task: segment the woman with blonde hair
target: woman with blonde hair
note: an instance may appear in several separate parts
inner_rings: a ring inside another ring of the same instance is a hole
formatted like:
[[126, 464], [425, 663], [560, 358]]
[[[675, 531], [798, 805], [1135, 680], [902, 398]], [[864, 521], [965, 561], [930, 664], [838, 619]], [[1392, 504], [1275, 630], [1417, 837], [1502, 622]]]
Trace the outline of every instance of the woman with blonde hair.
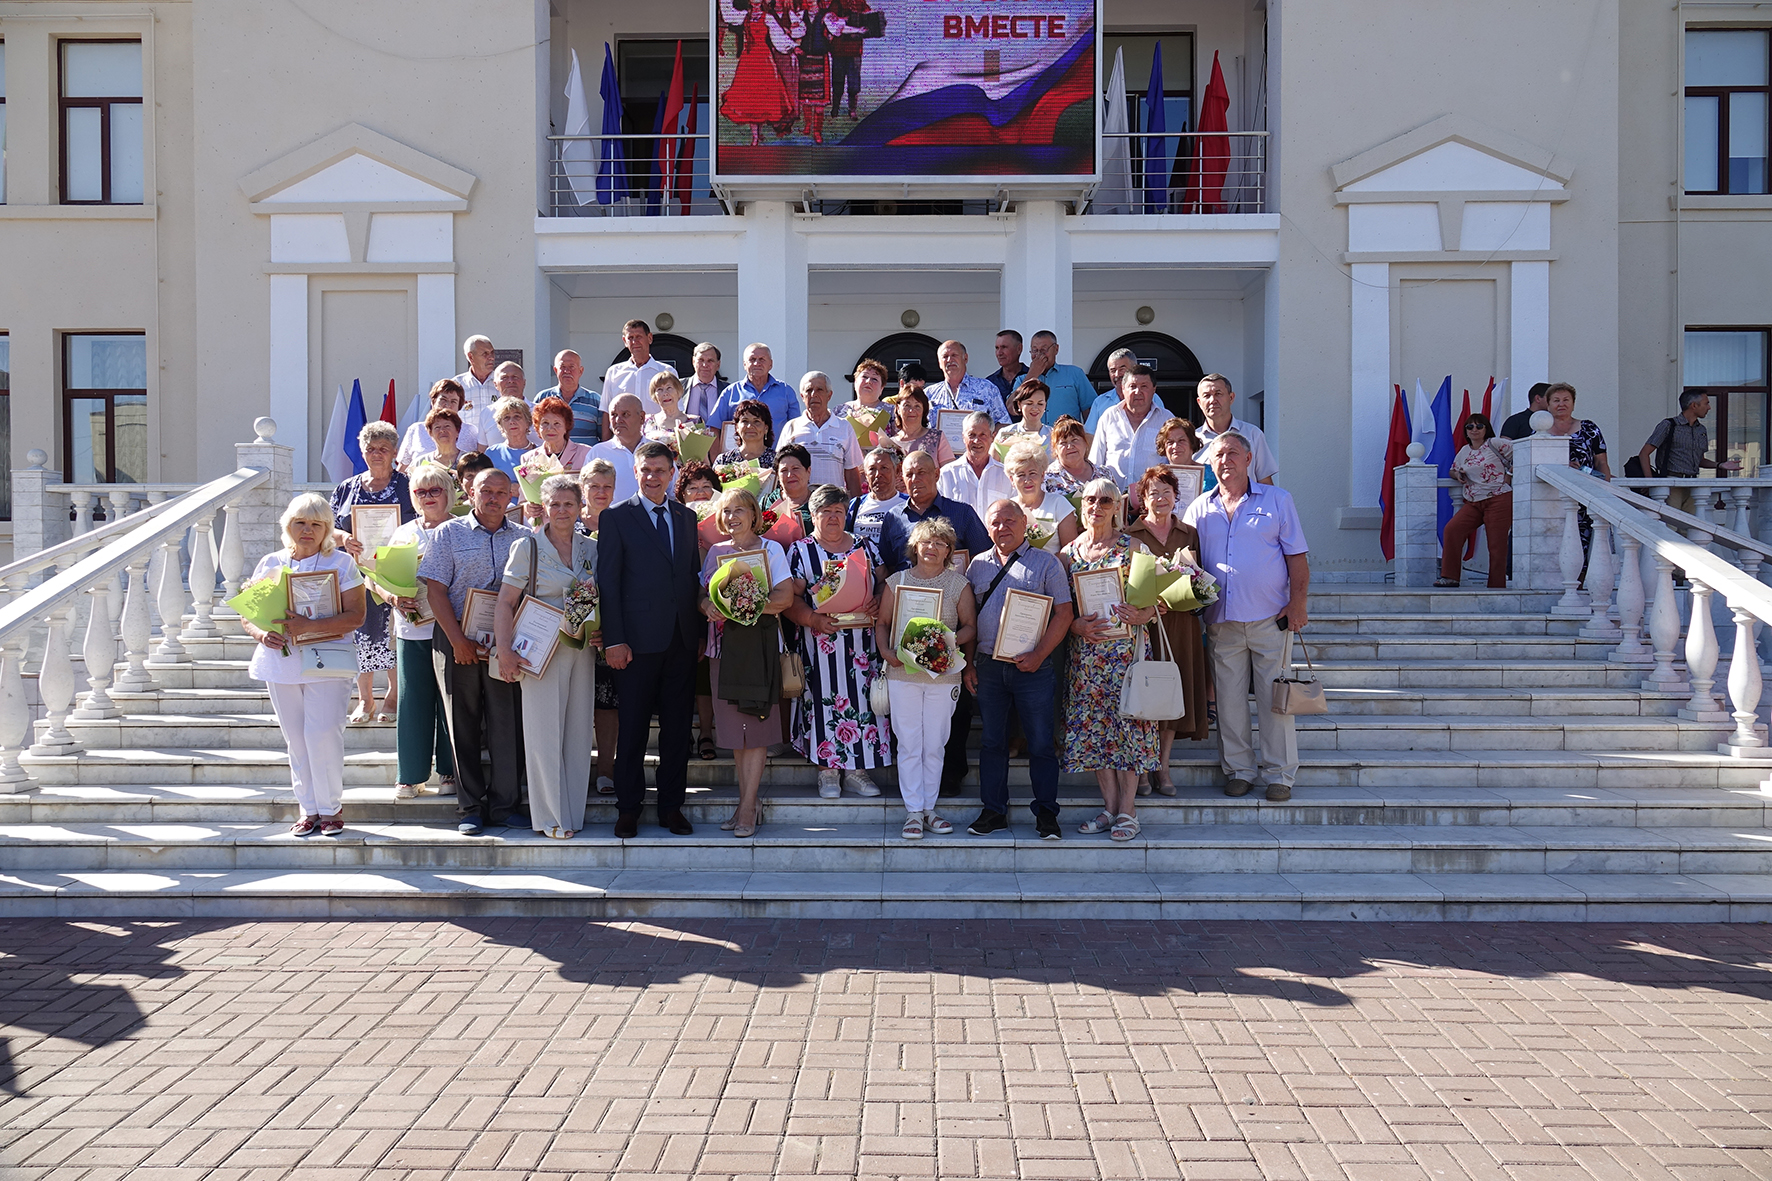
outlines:
[[266, 630], [243, 619], [243, 629], [256, 643], [248, 668], [250, 677], [264, 682], [289, 752], [292, 785], [301, 815], [290, 831], [295, 836], [342, 833], [343, 739], [351, 688], [350, 678], [314, 675], [304, 669], [302, 646], [348, 638], [363, 621], [365, 609], [364, 583], [353, 558], [334, 543], [334, 515], [324, 497], [310, 493], [295, 497], [282, 515], [281, 528], [287, 547], [261, 558], [252, 575], [252, 581], [273, 577], [281, 567], [302, 574], [330, 571], [336, 575], [341, 610], [333, 617], [318, 619], [289, 616], [282, 632]]
[[1004, 458], [1004, 467], [1009, 477], [1015, 500], [1022, 508], [1027, 518], [1027, 540], [1037, 548], [1056, 554], [1079, 534], [1080, 528], [1075, 510], [1068, 497], [1044, 487], [1047, 466], [1045, 449], [1034, 435], [1015, 437]]
[[489, 410], [492, 420], [502, 434], [502, 439], [483, 448], [483, 455], [515, 483], [517, 466], [531, 447], [531, 408], [520, 398], [502, 397], [495, 400]]
[[[400, 436], [393, 424], [378, 420], [367, 423], [359, 432], [358, 443], [368, 470], [339, 482], [332, 496], [333, 522], [339, 533], [335, 541], [354, 559], [361, 561], [365, 553], [362, 544], [351, 534], [353, 510], [356, 505], [397, 505], [402, 524], [413, 518], [408, 477], [393, 466]], [[398, 692], [389, 608], [384, 602], [370, 605], [354, 638], [358, 660], [358, 708], [349, 718], [352, 725], [374, 720], [385, 723], [395, 721]], [[375, 705], [374, 680], [377, 671], [386, 674], [387, 688], [378, 710]]]
[[[447, 704], [433, 659], [433, 624], [427, 599], [422, 590], [418, 597], [394, 599], [392, 622], [394, 630], [401, 710], [396, 723], [397, 776], [396, 799], [416, 799], [435, 768], [446, 786], [453, 788], [454, 758], [447, 722]], [[419, 517], [400, 526], [391, 537], [391, 545], [416, 545], [421, 560], [436, 528], [450, 520], [457, 488], [451, 471], [433, 464], [420, 464], [410, 476], [410, 497]]]
[[[599, 795], [613, 795], [615, 790], [613, 778], [614, 756], [619, 730], [618, 699], [613, 672], [598, 649], [596, 656], [597, 663], [593, 695], [594, 707], [593, 725], [596, 739], [595, 785]], [[578, 527], [580, 532], [593, 539], [597, 536], [599, 516], [613, 501], [617, 477], [614, 465], [605, 458], [594, 458], [581, 469], [578, 477], [584, 500]]]
[[649, 384], [648, 393], [660, 409], [646, 418], [641, 431], [644, 437], [667, 443], [675, 449], [676, 433], [678, 426], [697, 421], [681, 411], [681, 402], [684, 396], [683, 383], [673, 371], [665, 370], [654, 375]]

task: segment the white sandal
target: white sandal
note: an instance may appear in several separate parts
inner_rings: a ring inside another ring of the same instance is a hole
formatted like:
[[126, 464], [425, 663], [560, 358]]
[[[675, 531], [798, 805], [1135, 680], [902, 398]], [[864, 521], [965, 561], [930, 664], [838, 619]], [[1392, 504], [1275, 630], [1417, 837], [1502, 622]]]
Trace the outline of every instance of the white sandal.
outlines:
[[938, 835], [948, 835], [954, 831], [954, 826], [949, 821], [932, 811], [924, 814], [924, 823], [927, 831]]
[[1115, 818], [1113, 814], [1104, 810], [1094, 818], [1078, 826], [1077, 832], [1084, 835], [1095, 835], [1109, 831], [1114, 826]]
[[1110, 839], [1117, 842], [1128, 842], [1140, 834], [1141, 828], [1139, 821], [1133, 816], [1126, 814], [1121, 814], [1115, 820], [1110, 832]]
[[918, 812], [908, 815], [901, 829], [901, 836], [907, 840], [920, 840], [924, 835], [924, 825], [922, 816]]

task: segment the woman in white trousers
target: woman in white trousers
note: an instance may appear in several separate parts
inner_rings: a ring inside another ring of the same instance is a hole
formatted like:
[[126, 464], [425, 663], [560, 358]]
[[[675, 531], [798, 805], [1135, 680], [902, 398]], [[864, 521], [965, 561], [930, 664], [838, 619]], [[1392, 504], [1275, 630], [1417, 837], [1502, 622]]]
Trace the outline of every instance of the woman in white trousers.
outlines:
[[[291, 501], [280, 522], [288, 548], [263, 557], [251, 577], [254, 581], [273, 576], [280, 566], [302, 574], [330, 571], [336, 575], [340, 610], [336, 616], [313, 619], [292, 615], [284, 621], [284, 632], [267, 631], [245, 621], [242, 628], [257, 644], [249, 664], [249, 675], [264, 682], [289, 751], [293, 791], [303, 814], [291, 828], [292, 835], [333, 835], [342, 832], [343, 738], [355, 669], [351, 636], [363, 622], [366, 611], [365, 590], [355, 560], [334, 544], [332, 508], [325, 497], [306, 493]], [[344, 675], [325, 676], [304, 672], [303, 648], [319, 642], [342, 640], [353, 656]]]
[[595, 657], [601, 634], [587, 631], [582, 649], [559, 643], [542, 676], [523, 673], [512, 647], [517, 609], [526, 593], [563, 610], [565, 596], [575, 582], [594, 583], [597, 541], [576, 529], [584, 501], [576, 475], [554, 475], [543, 482], [541, 492], [544, 521], [531, 537], [520, 538], [510, 549], [497, 604], [494, 647], [500, 676], [507, 681], [522, 680], [522, 722], [532, 828], [540, 835], [570, 840], [584, 823], [592, 761]]
[[907, 813], [901, 834], [906, 839], [921, 839], [926, 831], [943, 834], [952, 832], [952, 824], [935, 812], [945, 751], [961, 681], [960, 671], [933, 678], [925, 671], [904, 666], [895, 652], [902, 623], [897, 616], [897, 587], [941, 591], [941, 622], [956, 634], [956, 648], [971, 642], [977, 629], [974, 593], [964, 573], [948, 567], [957, 544], [956, 534], [947, 520], [934, 517], [918, 522], [911, 530], [906, 551], [916, 564], [889, 577], [876, 624], [877, 647], [886, 665], [892, 729], [897, 741], [898, 780]]

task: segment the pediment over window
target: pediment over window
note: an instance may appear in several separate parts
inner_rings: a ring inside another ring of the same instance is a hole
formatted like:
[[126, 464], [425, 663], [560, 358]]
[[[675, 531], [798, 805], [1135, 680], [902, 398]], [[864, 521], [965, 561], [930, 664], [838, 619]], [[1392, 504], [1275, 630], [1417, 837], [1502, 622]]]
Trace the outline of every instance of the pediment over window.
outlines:
[[259, 213], [280, 212], [295, 206], [306, 208], [350, 206], [397, 207], [439, 212], [464, 210], [477, 178], [472, 174], [357, 124], [351, 124], [269, 163], [242, 178], [240, 187]]
[[1571, 174], [1569, 167], [1547, 150], [1513, 136], [1481, 128], [1462, 116], [1447, 115], [1331, 167], [1337, 193], [1527, 193], [1562, 194]]

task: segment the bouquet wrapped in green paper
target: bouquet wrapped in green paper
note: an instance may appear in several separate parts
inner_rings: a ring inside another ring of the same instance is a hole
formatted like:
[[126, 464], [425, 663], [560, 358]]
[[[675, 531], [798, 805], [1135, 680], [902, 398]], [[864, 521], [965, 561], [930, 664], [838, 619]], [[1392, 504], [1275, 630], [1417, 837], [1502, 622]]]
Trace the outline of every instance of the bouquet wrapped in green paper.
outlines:
[[[423, 593], [417, 575], [419, 560], [418, 545], [416, 541], [398, 545], [377, 547], [374, 554], [375, 569], [363, 571], [366, 583], [375, 596], [392, 605], [394, 598], [419, 599]], [[419, 623], [425, 613], [418, 611], [403, 612], [409, 623]]]
[[718, 433], [698, 423], [681, 423], [676, 429], [676, 448], [683, 464], [708, 461], [719, 438]]
[[245, 584], [236, 595], [226, 601], [226, 606], [232, 609], [243, 619], [268, 632], [284, 633], [288, 607], [288, 567], [279, 566], [274, 574]]
[[723, 562], [710, 579], [708, 585], [709, 598], [724, 619], [742, 626], [754, 626], [761, 617], [770, 596], [770, 589], [767, 583], [767, 565], [760, 550], [753, 554], [736, 555]]

